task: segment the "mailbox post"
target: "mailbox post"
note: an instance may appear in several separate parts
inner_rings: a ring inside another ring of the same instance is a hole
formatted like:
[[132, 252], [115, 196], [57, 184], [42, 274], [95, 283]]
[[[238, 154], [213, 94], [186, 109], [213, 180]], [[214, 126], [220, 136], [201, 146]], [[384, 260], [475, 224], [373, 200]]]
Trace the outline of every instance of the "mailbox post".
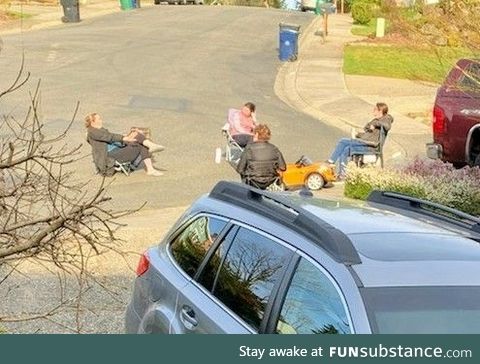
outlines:
[[328, 16], [330, 13], [334, 13], [336, 9], [336, 6], [330, 2], [326, 0], [316, 0], [315, 14], [324, 16], [323, 17], [323, 25], [322, 34], [323, 42], [327, 41], [326, 40], [326, 36], [328, 35]]

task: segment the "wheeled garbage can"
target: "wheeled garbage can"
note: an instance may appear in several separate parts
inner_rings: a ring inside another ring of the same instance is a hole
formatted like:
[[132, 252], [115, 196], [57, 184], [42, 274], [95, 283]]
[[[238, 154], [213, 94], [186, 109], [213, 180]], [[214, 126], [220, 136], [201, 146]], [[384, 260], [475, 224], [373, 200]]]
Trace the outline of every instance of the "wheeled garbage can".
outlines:
[[61, 18], [62, 22], [67, 23], [79, 22], [80, 20], [79, 7], [79, 1], [77, 0], [60, 0], [60, 2], [63, 8], [64, 16]]
[[135, 6], [135, 5], [132, 0], [119, 0], [121, 9], [124, 10], [130, 10], [134, 8]]
[[300, 26], [291, 24], [279, 23], [279, 59], [282, 61], [295, 61], [298, 56], [298, 41]]

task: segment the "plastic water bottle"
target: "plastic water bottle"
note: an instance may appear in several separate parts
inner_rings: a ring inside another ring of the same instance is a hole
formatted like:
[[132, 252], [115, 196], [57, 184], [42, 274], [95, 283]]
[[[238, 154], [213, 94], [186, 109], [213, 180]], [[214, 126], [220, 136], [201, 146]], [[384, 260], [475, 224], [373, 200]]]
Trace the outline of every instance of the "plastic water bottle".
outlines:
[[215, 163], [220, 164], [221, 162], [221, 157], [222, 151], [220, 147], [217, 147], [215, 150]]

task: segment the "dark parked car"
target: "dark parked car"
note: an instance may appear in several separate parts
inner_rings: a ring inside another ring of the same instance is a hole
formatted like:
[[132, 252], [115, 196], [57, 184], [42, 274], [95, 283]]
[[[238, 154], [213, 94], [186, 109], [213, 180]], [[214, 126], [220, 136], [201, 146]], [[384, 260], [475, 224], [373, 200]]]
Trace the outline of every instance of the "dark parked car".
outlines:
[[373, 192], [367, 203], [347, 204], [298, 195], [263, 191], [241, 184], [220, 181], [209, 194], [201, 198], [184, 214], [162, 242], [146, 251], [140, 259], [132, 298], [126, 313], [126, 332], [131, 333], [260, 333], [295, 334], [403, 333], [480, 333], [480, 219], [446, 207], [395, 193]]
[[461, 59], [449, 73], [442, 86], [438, 89], [433, 112], [433, 143], [427, 144], [427, 155], [431, 158], [438, 159], [452, 163], [459, 167], [466, 165], [480, 165], [480, 60]]

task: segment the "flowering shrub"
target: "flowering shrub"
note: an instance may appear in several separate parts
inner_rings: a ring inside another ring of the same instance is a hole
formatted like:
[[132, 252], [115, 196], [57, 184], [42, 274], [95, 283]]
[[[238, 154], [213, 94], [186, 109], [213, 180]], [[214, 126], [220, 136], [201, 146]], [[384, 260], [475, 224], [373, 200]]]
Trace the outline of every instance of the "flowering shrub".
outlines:
[[375, 189], [392, 191], [402, 193], [435, 202], [475, 215], [480, 215], [480, 168], [465, 167], [461, 169], [456, 169], [450, 164], [432, 160], [423, 160], [417, 158], [404, 166], [383, 170], [371, 167], [359, 168], [352, 164], [348, 166], [344, 193], [348, 197], [360, 199], [365, 199], [371, 191]]

